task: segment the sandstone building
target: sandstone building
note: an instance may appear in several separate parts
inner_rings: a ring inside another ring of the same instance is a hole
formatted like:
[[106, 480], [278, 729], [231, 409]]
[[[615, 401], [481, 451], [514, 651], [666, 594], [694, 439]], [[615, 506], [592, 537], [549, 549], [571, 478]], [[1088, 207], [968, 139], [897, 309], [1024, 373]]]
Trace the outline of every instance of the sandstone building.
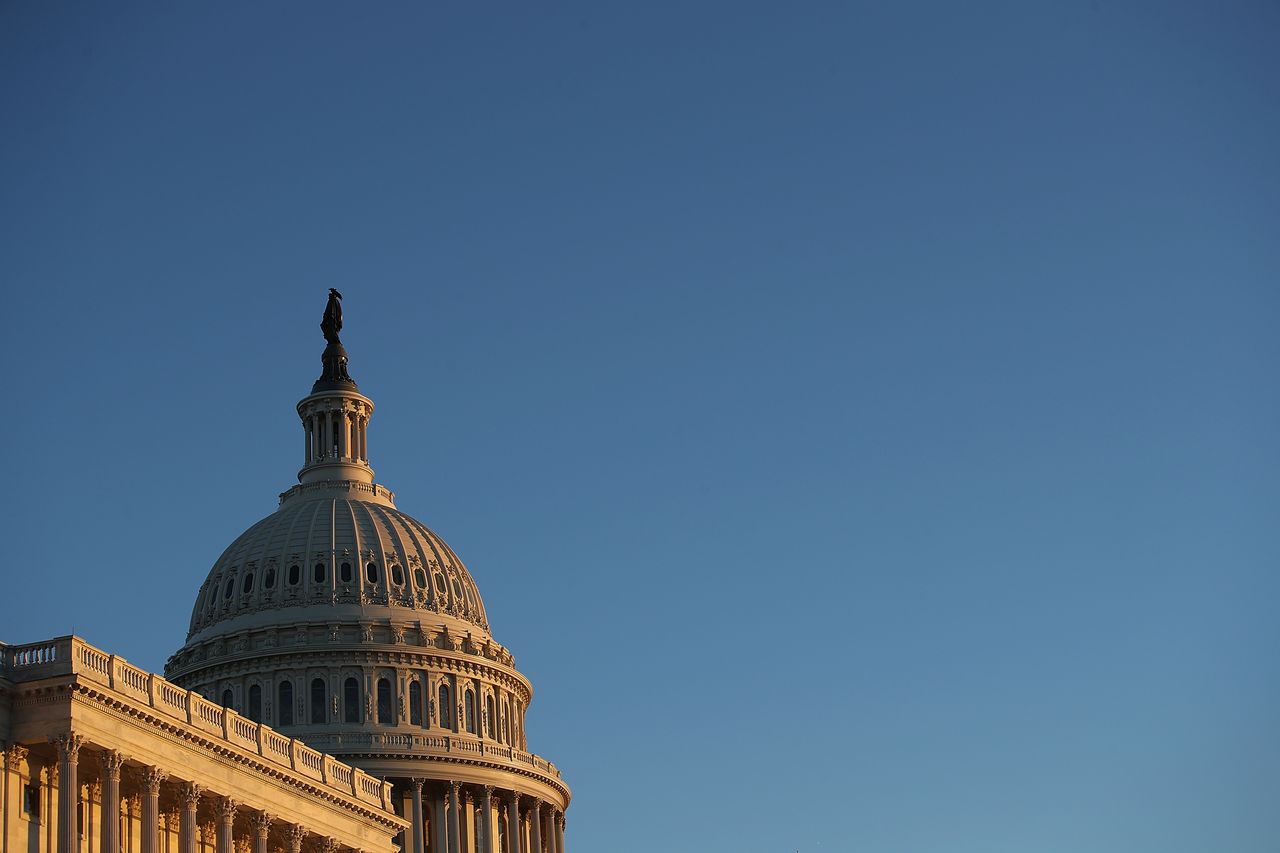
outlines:
[[555, 765], [527, 751], [524, 717], [533, 692], [508, 650], [493, 639], [477, 585], [454, 551], [430, 529], [396, 509], [392, 492], [374, 481], [367, 436], [374, 405], [348, 376], [339, 295], [332, 291], [322, 327], [327, 340], [321, 377], [297, 406], [305, 451], [297, 485], [281, 494], [279, 508], [236, 539], [217, 560], [197, 594], [186, 642], [167, 662], [164, 677], [147, 673], [72, 636], [21, 646], [0, 646], [0, 742], [5, 749], [0, 790], [0, 853], [342, 853], [564, 853], [564, 816], [571, 795]]

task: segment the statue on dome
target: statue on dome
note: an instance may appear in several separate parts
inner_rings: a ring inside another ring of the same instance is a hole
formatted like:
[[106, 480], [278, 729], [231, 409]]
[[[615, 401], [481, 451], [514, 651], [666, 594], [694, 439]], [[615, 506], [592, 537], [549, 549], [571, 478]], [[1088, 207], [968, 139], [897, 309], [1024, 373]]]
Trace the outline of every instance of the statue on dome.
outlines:
[[348, 373], [347, 366], [348, 356], [338, 336], [343, 326], [341, 302], [342, 294], [334, 288], [330, 288], [326, 307], [320, 326], [327, 344], [322, 357], [323, 370], [321, 378], [313, 385], [313, 393], [328, 390], [358, 390]]
[[320, 326], [326, 342], [332, 345], [340, 345], [339, 334], [342, 328], [342, 312], [341, 303], [342, 295], [334, 288], [330, 288], [327, 305]]

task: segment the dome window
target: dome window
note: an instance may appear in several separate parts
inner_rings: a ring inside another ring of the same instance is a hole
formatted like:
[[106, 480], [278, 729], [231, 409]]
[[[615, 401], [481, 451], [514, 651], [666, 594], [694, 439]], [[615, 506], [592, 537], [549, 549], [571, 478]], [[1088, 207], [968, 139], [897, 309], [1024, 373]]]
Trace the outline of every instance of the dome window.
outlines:
[[345, 583], [351, 583], [353, 576], [351, 563], [347, 562], [342, 562], [340, 569], [340, 573], [341, 581]]
[[441, 727], [448, 729], [452, 727], [452, 711], [451, 692], [448, 684], [441, 684], [439, 688], [438, 695], [439, 722]]
[[366, 565], [366, 580], [371, 584], [376, 584], [378, 581], [378, 568], [376, 563], [371, 562]]
[[410, 721], [412, 725], [422, 726], [422, 694], [421, 685], [416, 678], [409, 684], [409, 699]]
[[313, 582], [319, 584], [325, 582], [326, 576], [326, 565], [322, 562], [318, 562], [314, 564], [313, 571]]
[[254, 575], [252, 572], [245, 575], [242, 585], [242, 593], [247, 594], [251, 592], [253, 588]]
[[404, 586], [404, 577], [402, 567], [398, 564], [392, 564], [391, 571], [393, 583], [397, 586]]
[[234, 578], [228, 578], [224, 592], [224, 600], [231, 598], [234, 591]]
[[380, 678], [377, 683], [377, 724], [390, 726], [395, 724], [393, 709], [391, 682], [386, 678]]
[[225, 708], [230, 708], [234, 703], [234, 696], [233, 692], [229, 687], [222, 692], [221, 705]]
[[281, 682], [278, 689], [278, 701], [279, 719], [278, 721], [280, 725], [292, 725], [294, 721], [293, 714], [293, 691], [291, 682], [286, 679]]
[[315, 678], [311, 681], [310, 692], [311, 705], [310, 714], [310, 723], [315, 724], [322, 724], [326, 722], [326, 686], [323, 678]]
[[421, 589], [426, 589], [428, 586], [427, 578], [423, 569], [418, 568], [414, 570], [415, 584]]
[[359, 683], [356, 678], [350, 677], [345, 680], [343, 692], [344, 716], [344, 723], [360, 723], [360, 692]]
[[467, 689], [464, 694], [464, 703], [465, 725], [466, 731], [473, 734], [477, 733], [475, 693], [471, 689]]
[[276, 576], [276, 571], [274, 567], [268, 567], [264, 576], [264, 588], [269, 589], [273, 589], [275, 584]]
[[255, 722], [262, 722], [262, 687], [258, 684], [254, 684], [249, 687], [248, 716]]
[[300, 567], [296, 564], [294, 564], [289, 567], [288, 582], [290, 586], [296, 586], [300, 581]]
[[496, 739], [496, 708], [493, 695], [486, 696], [486, 727], [487, 731], [484, 734], [493, 739]]

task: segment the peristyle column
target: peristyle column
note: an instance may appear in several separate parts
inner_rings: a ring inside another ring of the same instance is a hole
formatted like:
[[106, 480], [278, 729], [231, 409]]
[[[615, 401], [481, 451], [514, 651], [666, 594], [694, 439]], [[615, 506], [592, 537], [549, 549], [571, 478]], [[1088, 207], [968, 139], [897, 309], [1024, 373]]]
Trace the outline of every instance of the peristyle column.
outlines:
[[258, 812], [252, 819], [252, 824], [254, 831], [254, 842], [253, 853], [267, 853], [267, 843], [268, 833], [274, 819], [269, 813], [263, 812]]
[[492, 802], [492, 794], [494, 789], [492, 785], [484, 785], [483, 790], [483, 795], [481, 799], [482, 819], [482, 831], [477, 843], [479, 853], [496, 853], [496, 849], [492, 843], [493, 829]]
[[521, 853], [522, 848], [518, 805], [519, 799], [519, 793], [513, 790], [509, 794], [507, 806], [507, 832], [509, 853]]
[[456, 781], [449, 781], [449, 853], [461, 853], [460, 841], [461, 833], [460, 806], [459, 792], [460, 782]]
[[102, 795], [101, 842], [100, 853], [119, 853], [121, 848], [119, 832], [120, 826], [120, 777], [123, 760], [122, 754], [114, 750], [106, 750], [99, 755], [102, 780]]
[[203, 789], [200, 785], [193, 783], [188, 783], [181, 786], [179, 794], [182, 805], [179, 834], [179, 853], [198, 853], [198, 842], [197, 809]]
[[219, 800], [217, 808], [218, 818], [217, 843], [217, 853], [233, 853], [234, 846], [233, 841], [233, 823], [238, 803], [230, 797], [224, 797]]
[[417, 778], [411, 779], [412, 791], [413, 853], [425, 853], [425, 833], [422, 796], [422, 790], [425, 779]]
[[68, 732], [56, 736], [54, 742], [56, 746], [59, 760], [57, 845], [58, 853], [74, 853], [78, 848], [78, 831], [77, 820], [79, 788], [77, 775], [78, 769], [78, 755], [83, 739], [81, 735]]
[[555, 853], [564, 853], [565, 849], [564, 839], [565, 821], [565, 814], [562, 812], [558, 812], [555, 818]]
[[143, 790], [141, 832], [141, 853], [159, 853], [159, 794], [161, 783], [169, 776], [166, 772], [156, 767], [145, 767], [142, 772], [140, 778]]
[[543, 802], [539, 799], [535, 799], [531, 816], [531, 841], [532, 853], [543, 853], [542, 830], [542, 816]]

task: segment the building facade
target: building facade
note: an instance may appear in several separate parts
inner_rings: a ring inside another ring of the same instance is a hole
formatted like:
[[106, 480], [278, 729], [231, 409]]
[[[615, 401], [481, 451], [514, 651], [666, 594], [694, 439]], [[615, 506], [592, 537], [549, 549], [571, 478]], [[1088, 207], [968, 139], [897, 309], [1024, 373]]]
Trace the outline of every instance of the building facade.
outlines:
[[[214, 564], [197, 595], [185, 644], [166, 663], [165, 677], [145, 674], [163, 695], [187, 696], [186, 716], [205, 721], [216, 709], [227, 733], [303, 755], [302, 769], [349, 786], [367, 811], [375, 805], [357, 789], [367, 781], [379, 785], [379, 816], [365, 819], [386, 837], [358, 839], [329, 824], [308, 833], [354, 851], [415, 853], [564, 853], [565, 814], [571, 795], [555, 765], [529, 752], [524, 724], [533, 686], [515, 667], [513, 655], [493, 638], [479, 591], [466, 567], [441, 537], [396, 508], [393, 493], [375, 481], [369, 462], [369, 426], [374, 407], [348, 374], [339, 294], [332, 290], [322, 325], [326, 340], [321, 377], [297, 406], [304, 450], [298, 484], [281, 494], [279, 508], [239, 536]], [[13, 784], [25, 791], [32, 777], [55, 765], [47, 739], [80, 734], [76, 726], [32, 734], [18, 724], [27, 712], [12, 701], [9, 721], [0, 709], [0, 739], [21, 749], [34, 741], [45, 760]], [[4, 795], [5, 820], [27, 826], [5, 831], [5, 838], [25, 841], [25, 853], [66, 853], [67, 847], [31, 845], [31, 813]], [[34, 671], [18, 664], [41, 646], [6, 649], [5, 675], [13, 685], [28, 684]], [[73, 666], [72, 678], [89, 677], [73, 667], [91, 648], [76, 638], [62, 638], [55, 667]], [[101, 853], [174, 853], [168, 846], [129, 846], [103, 835]], [[291, 837], [266, 835], [258, 852], [291, 850]], [[283, 804], [262, 802], [253, 813], [279, 814]], [[0, 680], [0, 707], [15, 695]], [[94, 741], [95, 749], [124, 750]], [[201, 853], [184, 845], [180, 853]]]

